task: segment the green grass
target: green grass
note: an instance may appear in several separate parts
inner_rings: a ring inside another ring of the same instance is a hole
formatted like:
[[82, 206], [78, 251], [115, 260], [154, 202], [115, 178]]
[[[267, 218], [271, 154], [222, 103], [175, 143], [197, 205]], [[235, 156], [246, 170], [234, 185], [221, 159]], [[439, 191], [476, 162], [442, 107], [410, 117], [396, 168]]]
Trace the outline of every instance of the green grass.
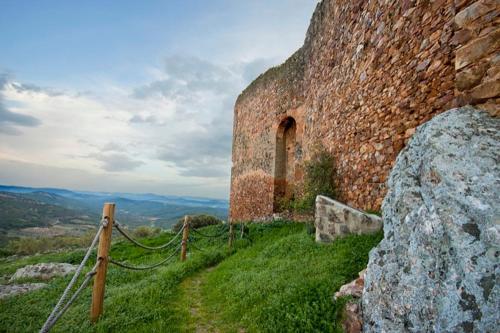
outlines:
[[[184, 263], [176, 261], [155, 271], [139, 272], [126, 271], [115, 266], [109, 266], [103, 317], [95, 326], [88, 321], [91, 296], [89, 287], [54, 327], [55, 332], [193, 332], [199, 321], [212, 324], [222, 332], [229, 332], [244, 328], [249, 332], [294, 332], [333, 331], [338, 312], [331, 296], [342, 284], [351, 280], [366, 265], [368, 252], [380, 239], [381, 235], [348, 237], [329, 245], [317, 244], [307, 232], [304, 224], [274, 223], [269, 225], [254, 224], [250, 226], [249, 239], [236, 239], [234, 251], [229, 251], [224, 245], [226, 240], [215, 241], [198, 239], [194, 243], [205, 251], [194, 251]], [[0, 301], [0, 332], [35, 332], [39, 330], [71, 277], [53, 279], [47, 288]], [[66, 253], [56, 253], [23, 258], [13, 262], [0, 261], [0, 274], [11, 274], [18, 267], [37, 262], [66, 262], [79, 263], [84, 251], [73, 251]], [[167, 253], [158, 253], [142, 250], [124, 242], [113, 243], [111, 255], [114, 259], [125, 260], [131, 264], [142, 265], [159, 261]], [[151, 245], [162, 244], [173, 236], [163, 232], [160, 236], [143, 241]], [[200, 229], [209, 234], [219, 227], [214, 226]], [[196, 316], [189, 311], [196, 306]], [[194, 281], [198, 286], [193, 288]]]
[[[186, 263], [175, 261], [171, 264], [153, 271], [142, 272], [128, 271], [110, 265], [106, 282], [105, 313], [101, 320], [94, 327], [88, 322], [91, 297], [90, 287], [85, 291], [54, 328], [53, 332], [102, 332], [117, 331], [142, 332], [161, 331], [172, 332], [179, 331], [179, 324], [182, 320], [172, 302], [176, 295], [179, 283], [186, 277], [205, 267], [216, 264], [231, 253], [225, 249], [213, 250], [206, 253], [191, 255]], [[0, 301], [0, 331], [11, 332], [35, 332], [39, 330], [71, 278], [67, 277], [52, 280], [48, 287], [31, 293], [10, 298]], [[143, 250], [124, 242], [113, 244], [111, 254], [113, 258], [138, 265], [154, 263], [162, 259], [166, 254]], [[17, 267], [38, 262], [57, 262], [64, 261], [78, 263], [83, 256], [83, 250], [74, 252], [50, 254], [21, 259], [20, 262], [2, 264], [1, 273], [12, 273]], [[145, 242], [150, 245], [159, 245], [170, 239], [171, 235], [165, 233], [156, 238]], [[89, 270], [95, 262], [91, 262], [87, 266]]]
[[208, 275], [202, 291], [202, 298], [211, 315], [219, 317], [219, 327], [224, 327], [223, 331], [237, 331], [242, 326], [249, 332], [332, 332], [340, 329], [335, 325], [339, 306], [332, 301], [333, 293], [343, 284], [352, 280], [367, 264], [369, 250], [381, 240], [381, 234], [369, 236], [351, 236], [338, 240], [332, 244], [317, 244], [305, 231], [305, 226], [294, 224], [266, 235], [253, 246], [240, 251], [220, 264], [215, 270]]

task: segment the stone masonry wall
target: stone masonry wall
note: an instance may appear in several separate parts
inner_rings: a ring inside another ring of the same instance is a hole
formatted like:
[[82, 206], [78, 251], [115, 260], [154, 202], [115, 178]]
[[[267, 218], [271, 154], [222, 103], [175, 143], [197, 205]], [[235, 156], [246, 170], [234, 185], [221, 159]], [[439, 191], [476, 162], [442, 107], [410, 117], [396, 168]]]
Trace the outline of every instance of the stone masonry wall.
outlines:
[[456, 29], [452, 44], [456, 46], [455, 67], [456, 71], [456, 90], [459, 106], [470, 104], [477, 105], [496, 116], [500, 116], [500, 100], [499, 96], [500, 88], [500, 30], [499, 26], [500, 20], [499, 16], [500, 0], [481, 0], [466, 7], [456, 15], [454, 21]]
[[397, 155], [414, 132], [416, 127], [449, 108], [467, 103], [478, 104], [493, 113], [498, 113], [499, 83], [499, 0], [468, 1], [452, 0], [385, 1], [365, 0], [323, 0], [316, 8], [303, 46], [282, 65], [271, 69], [257, 78], [239, 97], [235, 106], [233, 138], [233, 161], [230, 204], [230, 220], [247, 220], [267, 217], [273, 215], [274, 170], [276, 143], [276, 132], [281, 121], [287, 117], [294, 117], [297, 127], [295, 150], [295, 182], [300, 183], [303, 177], [303, 162], [309, 158], [316, 147], [321, 146], [334, 156], [338, 173], [339, 200], [361, 209], [378, 209], [386, 192], [385, 182]]

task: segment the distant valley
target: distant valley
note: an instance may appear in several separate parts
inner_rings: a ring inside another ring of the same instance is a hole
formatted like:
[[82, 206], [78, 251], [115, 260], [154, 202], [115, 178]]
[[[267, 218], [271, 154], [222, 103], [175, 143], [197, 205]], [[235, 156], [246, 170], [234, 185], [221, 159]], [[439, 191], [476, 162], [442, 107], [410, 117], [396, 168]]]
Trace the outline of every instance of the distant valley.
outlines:
[[228, 205], [227, 200], [190, 197], [166, 196], [149, 194], [89, 192], [50, 188], [37, 188], [0, 185], [0, 243], [5, 244], [9, 239], [21, 236], [41, 236], [78, 235], [89, 229], [94, 229], [100, 219], [103, 203], [108, 202], [115, 202], [117, 207], [116, 219], [131, 228], [143, 225], [165, 228], [169, 228], [183, 216], [187, 214], [210, 214], [223, 219], [227, 219]]

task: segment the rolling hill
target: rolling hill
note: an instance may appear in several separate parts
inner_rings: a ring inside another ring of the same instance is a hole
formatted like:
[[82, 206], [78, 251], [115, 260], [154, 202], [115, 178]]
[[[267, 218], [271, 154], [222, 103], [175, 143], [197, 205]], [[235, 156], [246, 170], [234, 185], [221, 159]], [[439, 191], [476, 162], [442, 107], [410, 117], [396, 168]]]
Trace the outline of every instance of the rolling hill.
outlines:
[[0, 192], [0, 229], [8, 230], [11, 229], [20, 229], [30, 227], [46, 227], [57, 224], [82, 224], [82, 222], [89, 222], [98, 216], [84, 210], [74, 209], [57, 204], [56, 199], [54, 204], [49, 203], [49, 200], [38, 200], [31, 196], [16, 194], [5, 192]]
[[24, 236], [43, 231], [40, 229], [28, 229], [32, 228], [58, 228], [57, 233], [64, 232], [64, 227], [68, 230], [75, 229], [77, 233], [83, 226], [94, 227], [98, 223], [104, 202], [115, 202], [117, 207], [116, 218], [122, 223], [132, 228], [142, 225], [147, 225], [165, 228], [169, 228], [184, 215], [207, 214], [214, 215], [223, 219], [227, 218], [228, 203], [226, 200], [190, 197], [164, 196], [152, 194], [113, 193], [72, 191], [64, 189], [46, 188], [37, 188], [0, 185], [0, 236], [7, 237]]

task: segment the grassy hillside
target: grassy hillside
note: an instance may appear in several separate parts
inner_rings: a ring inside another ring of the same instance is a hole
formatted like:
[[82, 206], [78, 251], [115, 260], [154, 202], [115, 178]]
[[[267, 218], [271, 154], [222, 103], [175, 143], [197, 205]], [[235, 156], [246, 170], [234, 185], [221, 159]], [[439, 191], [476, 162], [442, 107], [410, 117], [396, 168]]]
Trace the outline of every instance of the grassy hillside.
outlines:
[[17, 194], [5, 192], [0, 192], [0, 246], [5, 246], [9, 240], [14, 239], [20, 236], [28, 236], [48, 234], [59, 234], [78, 235], [84, 233], [87, 228], [94, 226], [99, 219], [98, 215], [81, 209], [76, 209], [59, 205], [57, 200], [53, 200], [54, 203], [50, 203], [50, 199], [43, 195], [44, 200], [39, 200], [40, 194]]
[[[342, 284], [351, 280], [367, 263], [369, 250], [380, 240], [381, 235], [367, 236], [351, 236], [329, 245], [315, 243], [303, 224], [275, 223], [268, 225], [250, 225], [248, 236], [250, 240], [238, 239], [232, 252], [225, 247], [226, 240], [208, 241], [199, 239], [194, 243], [204, 251], [193, 250], [186, 262], [175, 262], [152, 272], [133, 272], [110, 266], [107, 279], [104, 317], [94, 326], [89, 323], [90, 287], [55, 326], [54, 332], [194, 332], [196, 327], [217, 329], [221, 332], [236, 332], [243, 328], [248, 332], [330, 332], [335, 330], [336, 306], [332, 300], [332, 295]], [[68, 281], [70, 277], [51, 280], [49, 287], [26, 295], [17, 296], [0, 301], [0, 331], [13, 332], [35, 332], [40, 328]], [[0, 275], [12, 274], [17, 268], [29, 263], [53, 261], [78, 263], [83, 254], [80, 250], [66, 253], [41, 255], [14, 261], [0, 260]], [[152, 253], [138, 249], [127, 243], [113, 243], [111, 254], [113, 258], [139, 264], [153, 263], [165, 257], [167, 253]], [[160, 244], [173, 237], [166, 232], [157, 237], [146, 241], [150, 244]], [[214, 226], [201, 229], [206, 233], [210, 233]]]
[[89, 216], [82, 212], [32, 199], [20, 195], [3, 192], [0, 192], [0, 229], [19, 229], [29, 227], [42, 227], [51, 225], [57, 223], [77, 223], [89, 220]]

